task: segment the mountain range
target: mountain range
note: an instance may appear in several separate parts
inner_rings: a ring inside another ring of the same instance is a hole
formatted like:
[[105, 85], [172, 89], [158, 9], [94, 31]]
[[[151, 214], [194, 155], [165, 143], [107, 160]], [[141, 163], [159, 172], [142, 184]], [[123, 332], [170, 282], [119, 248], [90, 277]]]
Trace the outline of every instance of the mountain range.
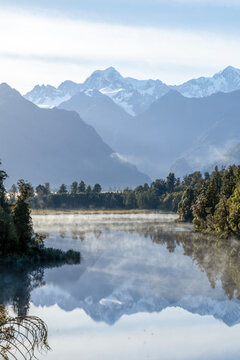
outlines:
[[218, 164], [229, 164], [240, 160], [239, 153], [235, 149], [240, 140], [240, 90], [228, 93], [218, 93], [207, 97], [197, 98], [189, 98], [185, 97], [175, 90], [171, 90], [166, 94], [151, 104], [147, 110], [137, 116], [133, 117], [128, 114], [105, 95], [101, 94], [98, 90], [94, 90], [91, 98], [83, 93], [78, 93], [69, 100], [59, 105], [60, 108], [77, 111], [84, 120], [93, 126], [107, 143], [126, 159], [135, 164], [142, 171], [148, 174], [153, 178], [164, 177], [171, 170], [179, 177], [196, 170], [206, 171]]
[[149, 177], [139, 172], [136, 167], [121, 159], [110, 146], [105, 143], [92, 126], [85, 123], [76, 112], [57, 109], [42, 109], [27, 100], [6, 84], [0, 84], [0, 154], [3, 165], [9, 176], [9, 184], [15, 183], [18, 179], [23, 178], [35, 185], [49, 181], [54, 187], [64, 183], [69, 184], [75, 180], [80, 181], [81, 179], [90, 184], [101, 183], [104, 187], [115, 186], [119, 187], [132, 186], [150, 181]]
[[236, 150], [240, 143], [238, 119], [240, 115], [239, 105], [240, 69], [229, 66], [212, 77], [203, 77], [189, 81], [177, 86], [169, 86], [158, 80], [139, 80], [128, 77], [124, 78], [119, 72], [112, 67], [105, 70], [97, 70], [81, 84], [65, 81], [57, 88], [47, 85], [37, 86], [24, 97], [42, 107], [57, 106], [62, 109], [76, 111], [84, 121], [95, 128], [106, 143], [115, 150], [120, 158], [137, 166], [142, 172], [146, 173], [152, 178], [165, 177], [169, 171], [174, 171], [178, 177], [196, 170], [209, 171], [217, 164], [221, 166], [240, 161], [239, 151]]
[[151, 104], [165, 94], [170, 90], [176, 90], [186, 97], [204, 97], [219, 92], [229, 92], [240, 89], [240, 69], [229, 66], [212, 77], [202, 77], [188, 81], [180, 85], [168, 85], [159, 80], [139, 80], [129, 77], [123, 77], [117, 70], [112, 67], [102, 70], [96, 70], [82, 83], [78, 83], [70, 81], [65, 81], [57, 88], [50, 85], [37, 85], [25, 95], [25, 98], [40, 106], [52, 107], [57, 106], [62, 102], [68, 100], [74, 95], [79, 92], [85, 92], [90, 96], [89, 90], [98, 90], [103, 94], [107, 95], [117, 104], [122, 107], [125, 111], [134, 116], [139, 114], [146, 110]]
[[[134, 153], [139, 158], [139, 168], [144, 169], [154, 178], [158, 173], [165, 174], [170, 170], [174, 171], [177, 176], [182, 176], [190, 172], [198, 170], [205, 171], [212, 168], [223, 158], [222, 153], [231, 151], [232, 146], [240, 143], [240, 89], [230, 93], [217, 93], [207, 97], [199, 98], [189, 98], [185, 97], [176, 91], [171, 91], [152, 104], [147, 111], [136, 117], [135, 120], [138, 125], [137, 130], [137, 141], [129, 151], [130, 154]], [[144, 157], [146, 159], [144, 163], [140, 163]], [[236, 161], [240, 162], [240, 158], [235, 157]], [[169, 164], [173, 164], [170, 169]]]
[[[4, 107], [2, 119], [2, 141], [0, 145], [0, 155], [13, 179], [26, 177], [35, 183], [37, 177], [42, 181], [49, 181], [55, 184], [72, 181], [77, 178], [77, 174], [87, 182], [92, 183], [100, 182], [104, 186], [134, 186], [140, 183], [150, 182], [149, 176], [153, 179], [166, 176], [169, 171], [173, 171], [179, 177], [196, 170], [207, 171], [213, 169], [215, 165], [223, 166], [240, 162], [240, 89], [240, 70], [230, 66], [210, 78], [201, 78], [189, 81], [179, 86], [168, 86], [158, 80], [139, 80], [124, 77], [112, 67], [105, 70], [96, 70], [82, 85], [66, 80], [58, 88], [48, 85], [37, 86], [23, 97], [5, 84], [1, 85], [0, 98], [0, 110]], [[20, 141], [16, 134], [21, 130], [24, 143], [19, 148], [19, 154], [33, 163], [35, 178], [31, 176], [30, 165], [27, 171], [27, 161], [18, 164], [8, 146], [13, 140], [18, 145]], [[62, 175], [62, 159], [65, 163], [67, 171]], [[41, 151], [47, 160], [44, 166], [40, 156]], [[18, 119], [18, 129], [10, 124]], [[33, 152], [38, 163], [33, 162]], [[22, 176], [20, 169], [26, 169]], [[19, 175], [13, 176], [15, 169]], [[45, 176], [46, 171], [50, 176]], [[59, 123], [58, 118], [63, 119]], [[54, 176], [54, 165], [56, 172]]]

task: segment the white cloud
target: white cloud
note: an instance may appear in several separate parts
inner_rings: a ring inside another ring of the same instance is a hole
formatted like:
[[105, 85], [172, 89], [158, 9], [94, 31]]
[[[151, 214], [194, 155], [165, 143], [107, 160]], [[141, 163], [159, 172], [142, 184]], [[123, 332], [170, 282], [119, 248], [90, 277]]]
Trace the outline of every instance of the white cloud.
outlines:
[[112, 65], [117, 67], [126, 75], [137, 76], [141, 78], [151, 77], [160, 78], [164, 81], [172, 83], [186, 80], [190, 77], [212, 72], [230, 64], [237, 67], [240, 63], [240, 45], [238, 39], [226, 37], [221, 34], [213, 34], [205, 32], [192, 33], [177, 29], [165, 29], [102, 24], [90, 22], [71, 20], [64, 18], [49, 18], [28, 13], [2, 10], [0, 14], [0, 81], [6, 81], [23, 91], [35, 84], [46, 82], [55, 84], [67, 79], [72, 79], [76, 81], [82, 81], [92, 70]]

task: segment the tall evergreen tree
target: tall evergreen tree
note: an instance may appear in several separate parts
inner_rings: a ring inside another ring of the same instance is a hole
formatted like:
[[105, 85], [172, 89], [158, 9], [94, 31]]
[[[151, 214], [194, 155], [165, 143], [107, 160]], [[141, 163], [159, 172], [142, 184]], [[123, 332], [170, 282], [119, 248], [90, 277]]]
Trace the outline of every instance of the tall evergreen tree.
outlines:
[[68, 190], [67, 192], [67, 186], [64, 184], [62, 184], [59, 189], [58, 192], [60, 194], [67, 194]]
[[215, 212], [213, 217], [214, 233], [219, 236], [222, 237], [227, 237], [231, 233], [231, 229], [228, 218], [229, 210], [229, 206], [227, 198], [225, 195], [222, 195], [217, 205], [216, 204]]
[[229, 198], [228, 202], [229, 210], [229, 214], [227, 219], [231, 229], [235, 235], [239, 236], [240, 234], [240, 184], [238, 184], [235, 189], [233, 195]]
[[167, 177], [166, 182], [166, 187], [168, 192], [170, 193], [174, 191], [174, 187], [176, 182], [175, 174], [170, 172]]
[[78, 190], [78, 184], [75, 180], [71, 185], [71, 194], [74, 194], [72, 195], [77, 194]]
[[83, 194], [86, 190], [86, 186], [84, 182], [85, 181], [81, 181], [79, 184], [78, 188], [78, 192], [81, 193], [83, 192]]
[[[10, 208], [8, 203], [6, 200], [6, 191], [4, 186], [4, 182], [7, 177], [6, 171], [0, 170], [0, 256], [3, 256], [8, 253], [12, 251], [16, 246], [17, 239], [14, 227], [12, 221], [10, 212]], [[1, 161], [0, 164], [1, 166]]]
[[100, 193], [102, 190], [101, 186], [99, 185], [101, 184], [95, 184], [93, 188], [93, 192], [96, 193]]
[[30, 201], [32, 197], [33, 193], [33, 189], [30, 183], [25, 182], [24, 180], [20, 180], [18, 183], [19, 194], [16, 203], [12, 207], [12, 214], [13, 222], [15, 226], [16, 232], [18, 239], [18, 250], [23, 253], [28, 251], [26, 250], [33, 245], [33, 233], [32, 220], [30, 214]]
[[193, 188], [189, 186], [189, 187], [186, 188], [183, 193], [182, 198], [178, 205], [178, 210], [179, 220], [182, 221], [191, 221], [193, 220], [192, 207], [194, 199], [194, 192]]

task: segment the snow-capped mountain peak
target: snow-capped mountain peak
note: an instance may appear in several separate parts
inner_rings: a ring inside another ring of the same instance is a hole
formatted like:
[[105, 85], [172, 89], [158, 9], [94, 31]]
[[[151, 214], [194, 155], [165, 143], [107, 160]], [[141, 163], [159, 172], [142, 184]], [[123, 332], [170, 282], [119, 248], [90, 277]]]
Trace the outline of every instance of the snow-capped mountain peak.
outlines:
[[83, 88], [86, 90], [87, 89], [95, 89], [99, 90], [105, 88], [109, 88], [114, 89], [121, 88], [124, 83], [124, 79], [121, 75], [115, 68], [111, 67], [108, 68], [104, 70], [97, 70], [92, 73], [85, 81], [83, 84]]
[[79, 84], [69, 80], [65, 81], [57, 88], [48, 85], [46, 86], [35, 86], [33, 90], [26, 94], [25, 98], [40, 106], [57, 106], [61, 103], [69, 99], [77, 93], [80, 92], [84, 92], [89, 96], [91, 96], [91, 90], [97, 90], [111, 98], [116, 104], [122, 107], [125, 111], [133, 116], [142, 112], [148, 108], [151, 104], [153, 102], [163, 95], [169, 90], [168, 86], [163, 83], [159, 80], [139, 80], [128, 77], [124, 77], [113, 67], [108, 67], [107, 69], [94, 71], [82, 84]]
[[57, 106], [64, 101], [68, 100], [77, 93], [82, 91], [89, 94], [90, 90], [97, 90], [111, 98], [115, 103], [123, 108], [127, 112], [132, 115], [136, 115], [144, 111], [155, 101], [172, 89], [176, 90], [186, 97], [202, 97], [209, 96], [218, 92], [229, 92], [240, 89], [240, 70], [231, 66], [230, 66], [210, 77], [202, 77], [188, 81], [178, 86], [169, 86], [158, 80], [140, 80], [129, 77], [124, 77], [113, 67], [109, 67], [104, 70], [96, 70], [81, 84], [69, 80], [65, 81], [57, 88], [50, 85], [35, 86], [33, 90], [26, 94], [25, 98], [40, 106]]
[[99, 77], [103, 78], [108, 79], [110, 80], [120, 78], [118, 79], [123, 79], [122, 75], [113, 67], [112, 66], [102, 70], [97, 70], [92, 73], [88, 79], [92, 77]]
[[204, 97], [209, 96], [215, 93], [221, 92], [225, 92], [225, 93], [234, 91], [240, 89], [240, 70], [235, 68], [230, 65], [223, 70], [217, 73], [212, 77], [199, 77], [201, 78], [191, 80], [181, 85], [174, 87], [181, 93], [187, 97]]
[[68, 80], [66, 81], [65, 81], [59, 85], [58, 90], [62, 92], [64, 95], [69, 94], [73, 96], [74, 95], [78, 92], [81, 91], [81, 84], [78, 84], [72, 81]]
[[225, 76], [229, 76], [238, 74], [239, 76], [240, 74], [240, 69], [238, 69], [232, 66], [227, 66], [227, 67], [218, 73], [214, 75], [217, 76], [219, 74], [221, 74]]

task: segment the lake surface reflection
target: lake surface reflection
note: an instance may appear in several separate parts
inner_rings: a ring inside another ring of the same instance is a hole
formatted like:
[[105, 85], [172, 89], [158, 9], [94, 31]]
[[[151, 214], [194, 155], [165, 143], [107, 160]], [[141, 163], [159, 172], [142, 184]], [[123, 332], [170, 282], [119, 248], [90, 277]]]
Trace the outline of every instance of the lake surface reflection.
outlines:
[[82, 257], [81, 264], [72, 266], [66, 265], [61, 268], [24, 270], [21, 274], [8, 270], [1, 270], [0, 288], [5, 289], [0, 296], [0, 302], [13, 304], [16, 312], [39, 316], [46, 322], [49, 328], [49, 342], [53, 351], [46, 355], [46, 359], [87, 359], [92, 360], [155, 359], [239, 359], [240, 347], [240, 300], [240, 244], [234, 240], [226, 242], [201, 236], [193, 233], [190, 225], [181, 225], [174, 223], [175, 215], [154, 214], [62, 215], [37, 215], [33, 217], [35, 231], [45, 233], [47, 237], [46, 244], [55, 248], [80, 250]]

